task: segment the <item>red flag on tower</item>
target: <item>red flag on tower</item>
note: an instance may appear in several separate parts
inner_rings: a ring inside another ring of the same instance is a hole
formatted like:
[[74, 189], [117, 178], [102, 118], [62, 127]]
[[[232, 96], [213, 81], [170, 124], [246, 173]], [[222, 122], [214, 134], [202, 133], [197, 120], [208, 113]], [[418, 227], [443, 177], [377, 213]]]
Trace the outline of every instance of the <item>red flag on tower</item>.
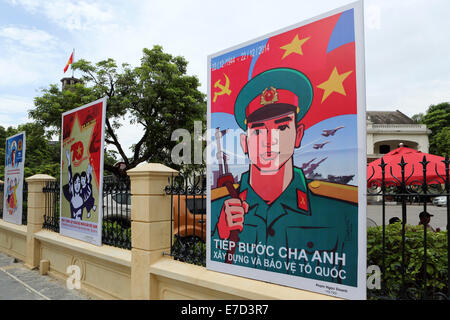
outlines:
[[73, 51], [64, 69], [64, 73], [66, 72], [69, 67], [69, 64], [70, 66], [73, 62], [73, 59], [74, 51]]

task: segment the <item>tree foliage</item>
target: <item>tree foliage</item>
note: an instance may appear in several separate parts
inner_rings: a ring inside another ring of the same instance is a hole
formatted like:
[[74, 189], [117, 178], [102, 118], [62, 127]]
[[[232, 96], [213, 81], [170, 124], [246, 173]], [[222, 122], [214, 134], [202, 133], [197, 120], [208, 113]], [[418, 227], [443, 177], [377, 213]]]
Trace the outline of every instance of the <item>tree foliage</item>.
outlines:
[[419, 113], [414, 115], [410, 118], [415, 122], [413, 123], [422, 124], [423, 124], [424, 115], [423, 113]]
[[16, 128], [12, 127], [5, 128], [0, 125], [0, 141], [2, 141], [0, 148], [0, 159], [2, 159], [0, 167], [0, 174], [2, 181], [4, 177], [5, 142], [6, 138], [21, 132], [25, 132], [26, 139], [25, 142], [25, 155], [24, 176], [27, 177], [37, 174], [47, 174], [55, 177], [59, 177], [60, 150], [60, 145], [56, 142], [49, 141], [45, 137], [45, 131], [43, 127], [35, 123], [25, 123], [27, 124], [20, 125]]
[[432, 131], [429, 137], [430, 145], [430, 153], [438, 155], [443, 156], [450, 153], [450, 103], [445, 102], [435, 105], [431, 105], [427, 110], [425, 114], [420, 113], [415, 115], [412, 117], [417, 123], [421, 123], [426, 124], [428, 129]]
[[[198, 90], [200, 84], [197, 77], [187, 75], [187, 61], [182, 57], [164, 53], [161, 46], [154, 46], [152, 50], [144, 48], [140, 66], [134, 68], [127, 64], [122, 64], [120, 70], [113, 59], [104, 60], [94, 64], [82, 59], [72, 64], [73, 70], [78, 70], [82, 73], [81, 82], [71, 86], [69, 90], [61, 91], [56, 84], [42, 90], [42, 96], [34, 98], [35, 108], [29, 112], [30, 117], [35, 119], [37, 123], [47, 128], [49, 135], [59, 133], [62, 113], [105, 96], [107, 97], [106, 132], [105, 142], [122, 158], [126, 165], [125, 171], [144, 161], [171, 164], [170, 157], [170, 151], [177, 142], [171, 140], [171, 134], [175, 129], [182, 128], [192, 131], [195, 121], [199, 120], [204, 122], [206, 110], [205, 95]], [[143, 128], [141, 138], [131, 147], [132, 157], [127, 157], [126, 151], [121, 144], [117, 131], [124, 123], [127, 117], [131, 128], [139, 123]], [[119, 169], [105, 163], [105, 168], [116, 174], [122, 173]]]
[[[25, 123], [27, 124], [20, 125], [16, 128], [12, 127], [5, 128], [0, 126], [0, 156], [0, 179], [4, 181], [5, 148], [6, 142], [6, 138], [10, 137], [21, 132], [25, 132], [25, 155], [24, 176], [25, 178], [36, 174], [47, 174], [54, 177], [59, 180], [60, 174], [60, 150], [61, 146], [58, 141], [53, 141], [47, 138], [48, 135], [40, 124], [36, 123]], [[105, 153], [104, 160], [105, 165], [113, 166], [116, 161], [117, 161], [113, 152], [109, 151]], [[107, 171], [104, 175], [111, 174], [111, 173]]]

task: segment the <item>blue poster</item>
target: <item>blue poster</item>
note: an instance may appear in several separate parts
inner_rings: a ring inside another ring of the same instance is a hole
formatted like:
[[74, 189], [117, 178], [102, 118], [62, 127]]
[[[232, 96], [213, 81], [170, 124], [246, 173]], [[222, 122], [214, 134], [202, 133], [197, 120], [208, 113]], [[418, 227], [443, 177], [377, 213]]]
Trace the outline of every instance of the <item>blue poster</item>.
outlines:
[[3, 220], [12, 223], [20, 225], [22, 221], [23, 191], [24, 170], [25, 154], [25, 132], [22, 132], [6, 139], [5, 154], [5, 169], [4, 188], [3, 211]]

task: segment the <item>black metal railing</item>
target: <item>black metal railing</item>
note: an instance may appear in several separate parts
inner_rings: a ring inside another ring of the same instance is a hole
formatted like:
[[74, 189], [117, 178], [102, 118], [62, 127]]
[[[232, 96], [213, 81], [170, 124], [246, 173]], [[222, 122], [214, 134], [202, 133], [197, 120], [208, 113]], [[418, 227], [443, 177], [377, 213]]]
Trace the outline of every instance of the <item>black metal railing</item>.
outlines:
[[25, 180], [23, 183], [23, 189], [22, 208], [22, 225], [27, 225], [27, 215], [28, 197], [28, 184]]
[[169, 184], [165, 189], [166, 194], [171, 195], [171, 218], [173, 223], [171, 225], [171, 248], [170, 255], [177, 260], [193, 264], [206, 266], [206, 182], [204, 172], [185, 175], [172, 176], [169, 180]]
[[[22, 214], [22, 223], [23, 225], [27, 225], [27, 210], [28, 190], [28, 186], [27, 182], [24, 181], [23, 187], [23, 191]], [[1, 203], [0, 210], [0, 219], [3, 219], [3, 213], [4, 193], [4, 185], [2, 182], [0, 185], [0, 194], [1, 198], [0, 205]]]
[[[406, 163], [403, 156], [399, 164], [385, 163], [383, 159], [379, 165], [381, 169], [381, 177], [374, 180], [375, 168], [368, 168], [368, 199], [375, 197], [381, 198], [381, 212], [382, 226], [368, 229], [368, 265], [380, 265], [381, 271], [381, 289], [368, 290], [368, 297], [372, 299], [448, 299], [450, 295], [449, 265], [450, 265], [448, 226], [450, 218], [450, 208], [448, 203], [450, 197], [449, 160], [448, 156], [442, 162], [445, 167], [444, 172], [438, 168], [436, 163], [433, 168], [425, 156], [422, 161], [415, 163]], [[408, 223], [408, 202], [417, 204], [425, 217], [429, 214], [431, 202], [439, 196], [446, 207], [446, 216], [438, 217], [447, 221], [447, 231], [431, 228], [430, 220], [422, 219], [417, 227]], [[401, 206], [401, 218], [399, 222], [386, 223], [386, 201], [391, 201]], [[396, 176], [392, 171], [395, 166], [400, 169], [400, 176]], [[420, 173], [420, 179], [416, 174], [413, 179], [413, 173]]]
[[[131, 200], [130, 183], [129, 178], [125, 179], [118, 179], [110, 177], [105, 177], [103, 185], [103, 209], [102, 232], [102, 243], [113, 246], [127, 249], [131, 249]], [[51, 230], [55, 232], [59, 232], [60, 209], [60, 187], [59, 182], [50, 182], [42, 189], [45, 196], [45, 210], [43, 228]]]
[[55, 232], [59, 232], [60, 208], [60, 187], [59, 182], [48, 182], [43, 189], [45, 200], [45, 207], [43, 227], [45, 229], [51, 230]]
[[[406, 163], [403, 159], [398, 163], [388, 165], [382, 160], [380, 165], [382, 173], [381, 179], [374, 179], [374, 171], [368, 171], [368, 199], [380, 197], [379, 208], [382, 222], [380, 226], [369, 227], [367, 238], [368, 245], [367, 258], [367, 265], [378, 265], [381, 269], [381, 288], [368, 290], [368, 299], [446, 299], [450, 298], [449, 265], [449, 250], [448, 223], [450, 219], [450, 208], [448, 204], [450, 196], [449, 160], [448, 155], [442, 162], [446, 169], [437, 171], [437, 166], [432, 167], [425, 157], [418, 163]], [[169, 180], [169, 184], [165, 189], [166, 194], [171, 195], [171, 214], [173, 225], [171, 232], [171, 254], [176, 260], [205, 266], [206, 204], [206, 184], [203, 174], [192, 175], [172, 177]], [[432, 230], [429, 221], [425, 220], [419, 226], [408, 222], [407, 216], [409, 206], [414, 206], [414, 211], [429, 212], [438, 208], [429, 209], [436, 197], [443, 197], [446, 208], [439, 208], [440, 218], [446, 220], [447, 230]], [[401, 211], [401, 222], [386, 224], [387, 210], [387, 201], [396, 203], [394, 208]], [[393, 173], [392, 166], [399, 166], [402, 172], [398, 177]], [[420, 170], [421, 179], [412, 178], [414, 171]], [[433, 179], [429, 178], [433, 172]]]
[[0, 210], [0, 219], [3, 219], [3, 209], [4, 193], [4, 183], [2, 183], [4, 182], [0, 183], [0, 192], [1, 198], [0, 205], [1, 203]]

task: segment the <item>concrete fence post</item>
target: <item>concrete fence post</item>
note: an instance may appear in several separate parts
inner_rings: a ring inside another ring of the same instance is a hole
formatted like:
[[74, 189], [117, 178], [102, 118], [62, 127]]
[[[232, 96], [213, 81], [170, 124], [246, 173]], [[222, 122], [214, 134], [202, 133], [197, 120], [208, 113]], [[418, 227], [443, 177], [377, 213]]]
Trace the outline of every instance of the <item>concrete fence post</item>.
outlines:
[[56, 181], [55, 177], [43, 174], [38, 174], [27, 178], [25, 180], [28, 184], [28, 196], [27, 219], [27, 234], [26, 257], [25, 266], [31, 269], [38, 267], [40, 263], [40, 257], [38, 240], [34, 239], [34, 234], [42, 229], [45, 211], [45, 195], [42, 190], [48, 182]]
[[170, 196], [166, 195], [164, 191], [165, 187], [169, 184], [169, 180], [172, 175], [177, 175], [178, 171], [157, 163], [147, 163], [127, 171], [131, 182], [131, 230], [132, 250], [131, 273], [131, 299], [151, 299], [153, 295], [149, 270], [151, 264], [161, 258], [164, 252], [170, 252], [171, 224], [171, 219]]

